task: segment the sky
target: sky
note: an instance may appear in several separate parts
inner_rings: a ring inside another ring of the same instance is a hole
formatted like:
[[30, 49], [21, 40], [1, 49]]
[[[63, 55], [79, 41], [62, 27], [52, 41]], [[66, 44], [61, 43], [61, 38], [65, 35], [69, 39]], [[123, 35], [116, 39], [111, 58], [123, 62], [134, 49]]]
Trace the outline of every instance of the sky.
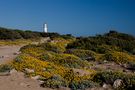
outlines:
[[47, 23], [48, 25], [48, 31], [51, 32], [56, 32], [62, 34], [72, 34], [78, 36], [86, 36], [98, 34], [102, 34], [107, 32], [110, 30], [115, 30], [119, 32], [122, 32], [130, 34], [135, 35], [135, 0], [0, 0], [0, 27], [4, 27], [8, 28], [26, 30], [38, 31], [42, 32], [43, 30], [42, 29], [43, 23]]

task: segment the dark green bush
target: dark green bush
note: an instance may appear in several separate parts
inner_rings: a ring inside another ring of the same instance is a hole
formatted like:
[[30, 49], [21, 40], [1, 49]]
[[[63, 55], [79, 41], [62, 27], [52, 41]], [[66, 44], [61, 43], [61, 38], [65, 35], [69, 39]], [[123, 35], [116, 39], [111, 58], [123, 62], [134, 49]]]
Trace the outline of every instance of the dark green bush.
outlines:
[[46, 33], [33, 31], [27, 30], [26, 31], [15, 29], [9, 29], [0, 27], [0, 39], [3, 40], [8, 40], [23, 39], [39, 39], [41, 37], [50, 37], [52, 39], [56, 37], [61, 37], [65, 39], [69, 39], [72, 38], [72, 35], [69, 34], [65, 35], [61, 35], [57, 33]]
[[[109, 49], [105, 47], [101, 47], [101, 46], [106, 45], [111, 46], [115, 46], [116, 48], [116, 46], [120, 49], [118, 50], [124, 51], [124, 50], [129, 52], [132, 53], [132, 52], [135, 47], [135, 39], [134, 37], [130, 35], [126, 35], [121, 33], [114, 33], [113, 37], [112, 35], [101, 35], [90, 37], [83, 37], [77, 38], [77, 40], [72, 43], [71, 43], [67, 45], [67, 49], [79, 49], [92, 50], [99, 53], [104, 53]], [[115, 36], [116, 34], [116, 38]]]
[[60, 53], [64, 52], [65, 49], [61, 46], [54, 43], [43, 43], [38, 46], [44, 48], [44, 50], [51, 51], [58, 53]]
[[135, 87], [135, 75], [131, 74], [125, 74], [120, 72], [106, 71], [102, 71], [104, 72], [99, 72], [93, 77], [93, 81], [97, 82], [102, 85], [104, 83], [113, 85], [114, 81], [118, 79], [119, 79], [123, 80], [124, 84], [121, 88], [120, 90], [122, 89], [123, 90], [124, 87], [124, 90], [133, 90]]
[[9, 71], [13, 68], [9, 65], [5, 65], [7, 64], [3, 65], [0, 65], [0, 72], [4, 72]]
[[99, 87], [100, 85], [99, 84], [94, 82], [90, 80], [83, 80], [80, 82], [71, 82], [69, 85], [69, 86], [71, 89], [72, 90], [86, 90], [88, 88]]
[[59, 75], [55, 75], [51, 77], [52, 78], [45, 79], [43, 84], [40, 85], [43, 87], [55, 88], [66, 87], [68, 86], [66, 81], [60, 76]]

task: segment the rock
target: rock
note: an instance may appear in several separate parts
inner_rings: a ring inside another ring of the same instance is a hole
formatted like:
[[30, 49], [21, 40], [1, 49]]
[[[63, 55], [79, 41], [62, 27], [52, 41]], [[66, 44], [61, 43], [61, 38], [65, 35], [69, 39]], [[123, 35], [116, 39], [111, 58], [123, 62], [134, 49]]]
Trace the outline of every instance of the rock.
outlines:
[[123, 81], [120, 79], [118, 79], [114, 81], [113, 86], [115, 89], [123, 86]]
[[37, 80], [41, 83], [43, 83], [45, 82], [41, 80]]
[[20, 86], [29, 87], [30, 85], [26, 83], [22, 83], [24, 82], [20, 83]]
[[34, 73], [34, 70], [32, 69], [25, 68], [26, 73]]
[[96, 60], [92, 57], [85, 57], [84, 59], [88, 61]]
[[38, 75], [30, 78], [33, 78], [31, 79], [37, 80], [41, 77]]
[[12, 71], [11, 69], [9, 73], [11, 74], [16, 73], [18, 72], [14, 69], [12, 69]]
[[111, 87], [111, 85], [104, 83], [102, 87], [106, 89], [110, 89]]
[[102, 62], [106, 63], [109, 61], [105, 60]]

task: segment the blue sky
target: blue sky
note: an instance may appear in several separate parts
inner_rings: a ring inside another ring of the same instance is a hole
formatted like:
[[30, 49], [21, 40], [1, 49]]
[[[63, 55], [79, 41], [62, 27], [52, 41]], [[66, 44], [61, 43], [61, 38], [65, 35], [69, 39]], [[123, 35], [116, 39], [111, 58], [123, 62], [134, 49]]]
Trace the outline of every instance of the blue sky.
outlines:
[[116, 30], [120, 32], [123, 32], [135, 35], [135, 0], [0, 0], [0, 26], [3, 27], [21, 29], [25, 30], [42, 31], [42, 24], [46, 22], [48, 23], [48, 27], [50, 32], [57, 32], [63, 34], [71, 33], [71, 34], [79, 36], [91, 35], [100, 34], [107, 32], [111, 29]]

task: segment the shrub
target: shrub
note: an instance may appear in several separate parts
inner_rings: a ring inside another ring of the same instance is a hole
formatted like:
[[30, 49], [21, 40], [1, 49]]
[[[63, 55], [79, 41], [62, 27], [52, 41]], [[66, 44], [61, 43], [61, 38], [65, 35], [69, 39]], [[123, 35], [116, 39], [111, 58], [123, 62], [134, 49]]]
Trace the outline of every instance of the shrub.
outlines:
[[29, 44], [31, 45], [27, 45], [21, 48], [20, 51], [23, 53], [28, 54], [34, 57], [38, 57], [39, 56], [45, 52], [44, 48], [40, 47], [39, 47], [36, 45]]
[[20, 51], [22, 52], [26, 49], [31, 48], [36, 48], [37, 46], [33, 44], [31, 44], [21, 47]]
[[67, 83], [61, 76], [57, 75], [53, 75], [53, 76], [47, 79], [45, 79], [43, 84], [40, 85], [43, 87], [55, 88], [66, 87], [68, 86]]
[[127, 90], [131, 90], [135, 88], [135, 75], [131, 74], [124, 74], [120, 72], [106, 71], [101, 71], [103, 72], [99, 72], [96, 74], [95, 75], [93, 78], [93, 81], [97, 82], [102, 85], [104, 83], [110, 84], [113, 85], [114, 81], [118, 79], [124, 80], [123, 81], [124, 83], [122, 84], [124, 85], [117, 90], [124, 90], [122, 89]]
[[107, 35], [101, 35], [89, 37], [80, 37], [76, 39], [78, 40], [73, 41], [75, 42], [70, 43], [67, 45], [67, 49], [80, 49], [91, 50], [95, 51], [99, 53], [102, 53], [107, 52], [105, 51], [109, 49], [103, 46], [105, 45], [112, 46], [117, 46], [120, 50], [124, 50], [129, 52], [132, 53], [134, 48], [135, 48], [135, 40], [134, 42], [135, 38], [129, 35], [123, 35], [120, 33], [115, 33], [116, 37], [115, 36]]
[[9, 71], [13, 68], [9, 65], [5, 65], [7, 64], [3, 65], [0, 65], [0, 72], [4, 72]]
[[135, 57], [133, 55], [129, 55], [128, 53], [123, 52], [111, 51], [113, 52], [109, 52], [104, 55], [101, 59], [101, 60], [105, 59], [103, 60], [113, 61], [119, 64], [122, 63], [126, 63], [130, 61], [135, 61]]
[[50, 53], [52, 52], [48, 53], [48, 52], [40, 56], [40, 59], [46, 61], [52, 62], [58, 65], [61, 65], [65, 67], [75, 68], [79, 68], [88, 67], [91, 65], [86, 61], [82, 60], [78, 57], [73, 55], [68, 54], [64, 54]]
[[99, 87], [99, 84], [94, 82], [90, 80], [83, 80], [80, 82], [74, 82], [74, 81], [69, 84], [69, 87], [73, 90], [79, 90], [77, 89], [82, 90], [86, 90], [88, 88]]
[[96, 53], [92, 52], [94, 51], [80, 49], [70, 49], [65, 52], [67, 53], [72, 54], [81, 58], [82, 59], [89, 60], [87, 61], [91, 60], [95, 60]]
[[65, 51], [65, 48], [59, 44], [51, 43], [42, 43], [44, 44], [40, 44], [39, 47], [41, 47], [45, 49], [45, 50], [52, 51], [57, 53], [61, 53]]
[[32, 69], [34, 70], [34, 73], [30, 73], [28, 74], [29, 76], [34, 75], [40, 75], [44, 77], [44, 78], [48, 78], [55, 74], [57, 74], [61, 76], [65, 76], [63, 75], [70, 69], [60, 66], [54, 65], [54, 63], [43, 61], [40, 60], [28, 55], [24, 54], [21, 55], [17, 57], [19, 61], [19, 62], [15, 60], [16, 61], [13, 61], [12, 65], [16, 70], [25, 72], [25, 68]]

